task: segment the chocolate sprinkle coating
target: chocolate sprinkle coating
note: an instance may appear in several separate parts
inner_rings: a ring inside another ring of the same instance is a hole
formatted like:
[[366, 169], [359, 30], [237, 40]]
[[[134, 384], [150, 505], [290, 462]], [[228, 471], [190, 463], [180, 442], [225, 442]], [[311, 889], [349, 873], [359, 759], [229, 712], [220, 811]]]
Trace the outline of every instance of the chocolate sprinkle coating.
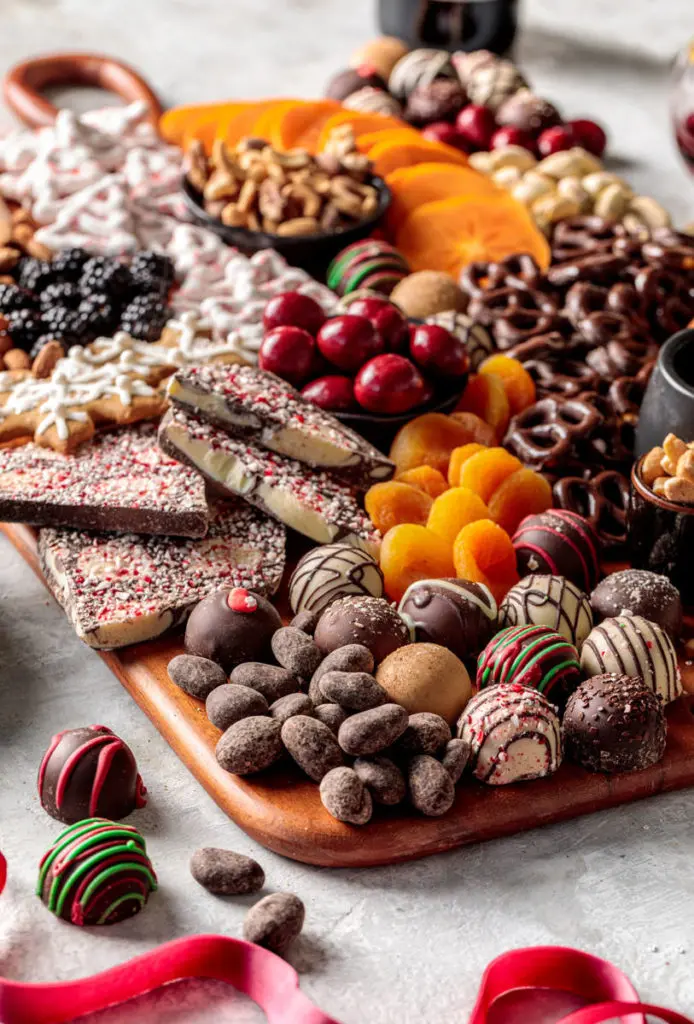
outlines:
[[590, 596], [591, 606], [598, 620], [628, 614], [637, 615], [657, 624], [676, 642], [681, 635], [683, 623], [683, 610], [680, 593], [667, 577], [646, 570], [626, 569], [609, 575], [599, 583]]
[[349, 644], [360, 644], [370, 649], [377, 665], [394, 651], [410, 642], [409, 630], [405, 622], [391, 605], [385, 599], [370, 597], [345, 597], [331, 604], [322, 615], [314, 635], [315, 642], [325, 655]]
[[605, 674], [592, 677], [582, 683], [569, 700], [563, 720], [566, 755], [589, 771], [610, 773], [641, 770], [661, 760], [666, 746], [667, 725], [661, 700], [640, 678], [622, 675]]

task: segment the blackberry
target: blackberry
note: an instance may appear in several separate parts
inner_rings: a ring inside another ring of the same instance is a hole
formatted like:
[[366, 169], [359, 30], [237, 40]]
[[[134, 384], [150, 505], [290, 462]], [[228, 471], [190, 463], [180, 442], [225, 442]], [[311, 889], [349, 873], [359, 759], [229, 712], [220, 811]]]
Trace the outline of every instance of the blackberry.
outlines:
[[54, 270], [52, 264], [47, 261], [34, 258], [26, 258], [20, 262], [19, 276], [18, 278], [20, 286], [34, 293], [39, 293], [46, 287], [57, 279], [57, 275]]
[[[160, 292], [165, 293], [173, 283], [175, 274], [172, 260], [168, 256], [149, 250], [135, 253], [130, 264], [130, 270], [133, 281], [139, 292]], [[154, 287], [150, 286], [154, 282]]]
[[[34, 343], [29, 353], [32, 360], [36, 358], [44, 346], [50, 342], [58, 340], [50, 334], [42, 334]], [[63, 344], [63, 355], [65, 351], [65, 347]]]
[[168, 318], [168, 308], [157, 294], [136, 296], [126, 307], [121, 315], [121, 327], [136, 338], [147, 341], [157, 341]]
[[119, 324], [119, 315], [110, 297], [104, 293], [94, 293], [90, 297], [82, 299], [78, 307], [78, 312], [84, 321], [89, 332], [93, 337], [114, 330]]
[[84, 265], [91, 256], [85, 249], [73, 247], [58, 252], [54, 257], [51, 264], [57, 275], [62, 281], [77, 282], [80, 276]]
[[170, 282], [160, 276], [154, 271], [146, 269], [142, 269], [135, 275], [131, 274], [133, 281], [133, 297], [137, 295], [156, 295], [163, 299], [167, 298], [170, 287]]
[[49, 334], [52, 339], [63, 342], [67, 345], [76, 344], [85, 344], [88, 339], [88, 331], [84, 320], [79, 313], [64, 306], [55, 306], [43, 313], [42, 333]]
[[79, 286], [83, 296], [88, 297], [95, 293], [105, 293], [114, 298], [120, 298], [124, 302], [133, 285], [130, 272], [126, 266], [110, 258], [99, 256], [89, 258], [84, 265], [80, 279]]
[[0, 311], [5, 314], [14, 310], [25, 309], [35, 305], [35, 300], [34, 296], [15, 285], [0, 284]]
[[75, 284], [65, 281], [61, 281], [47, 286], [41, 293], [40, 298], [40, 305], [43, 310], [49, 309], [55, 305], [64, 306], [73, 309], [77, 307], [81, 297], [79, 290]]
[[26, 309], [10, 311], [7, 316], [8, 324], [7, 330], [14, 345], [28, 352], [35, 341], [44, 331], [44, 326], [40, 317], [34, 310]]

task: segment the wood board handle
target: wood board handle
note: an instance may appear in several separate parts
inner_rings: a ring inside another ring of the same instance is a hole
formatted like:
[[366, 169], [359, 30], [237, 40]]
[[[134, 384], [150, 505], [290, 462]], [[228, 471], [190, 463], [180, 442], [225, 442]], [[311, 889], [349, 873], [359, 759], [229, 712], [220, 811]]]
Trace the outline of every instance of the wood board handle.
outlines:
[[24, 124], [32, 129], [52, 125], [59, 110], [41, 94], [47, 86], [63, 85], [96, 87], [115, 94], [126, 102], [143, 101], [148, 107], [147, 117], [156, 126], [163, 109], [159, 99], [145, 80], [131, 67], [111, 57], [86, 53], [60, 53], [29, 59], [17, 64], [6, 74], [3, 83], [3, 92], [6, 104]]

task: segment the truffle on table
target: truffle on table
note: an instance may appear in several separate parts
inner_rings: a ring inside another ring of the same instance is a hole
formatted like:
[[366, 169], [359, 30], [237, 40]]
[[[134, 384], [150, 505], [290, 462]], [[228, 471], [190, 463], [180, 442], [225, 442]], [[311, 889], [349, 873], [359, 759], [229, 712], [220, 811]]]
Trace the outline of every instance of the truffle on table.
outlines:
[[297, 564], [289, 583], [289, 598], [292, 609], [295, 613], [305, 611], [320, 612], [337, 599], [351, 595], [361, 595], [379, 598], [383, 595], [383, 576], [375, 558], [367, 552], [354, 545], [340, 543], [316, 547], [304, 555]]
[[525, 625], [503, 629], [491, 640], [480, 656], [477, 669], [477, 687], [481, 689], [498, 684], [515, 684], [539, 690], [549, 700], [563, 707], [570, 693], [576, 688], [581, 678], [578, 651], [563, 636], [551, 628], [539, 625]]
[[628, 614], [637, 615], [657, 624], [676, 642], [681, 635], [683, 623], [683, 609], [680, 593], [667, 577], [646, 570], [629, 569], [613, 573], [600, 582], [590, 596], [591, 605], [598, 620]]
[[332, 76], [326, 87], [325, 93], [326, 97], [341, 102], [358, 90], [366, 86], [377, 89], [386, 90], [386, 81], [376, 70], [373, 66], [365, 63], [355, 67], [351, 67], [338, 72]]
[[666, 703], [679, 697], [682, 692], [682, 681], [676, 653], [670, 637], [656, 624], [636, 615], [624, 615], [605, 620], [591, 631], [583, 646], [581, 654], [581, 667], [585, 676], [593, 676], [609, 673], [638, 677]]
[[540, 625], [549, 627], [559, 633], [580, 651], [583, 643], [592, 629], [593, 621], [591, 607], [587, 596], [565, 577], [540, 574], [534, 574], [524, 578], [509, 590], [499, 609], [499, 623], [501, 627], [528, 625]]
[[349, 596], [333, 602], [321, 616], [314, 634], [314, 641], [323, 654], [329, 654], [339, 648], [349, 644], [359, 644], [370, 650], [377, 665], [391, 653], [410, 642], [410, 632], [408, 626], [398, 613], [385, 599], [361, 596], [353, 597]]
[[599, 559], [600, 541], [592, 524], [582, 516], [566, 510], [552, 509], [540, 514], [527, 516], [521, 522], [512, 538], [520, 575], [524, 576], [534, 572], [566, 577], [585, 593], [590, 593], [597, 584], [600, 571]]
[[234, 588], [230, 590], [220, 590], [202, 600], [193, 610], [188, 621], [185, 633], [185, 646], [188, 653], [206, 658], [218, 664], [228, 673], [237, 665], [245, 662], [271, 660], [270, 644], [274, 632], [282, 627], [281, 617], [271, 603], [261, 596], [241, 588]]
[[476, 657], [489, 641], [496, 627], [497, 619], [497, 606], [494, 597], [485, 585], [461, 579], [446, 579], [419, 580], [410, 585], [400, 601], [398, 610], [413, 631], [416, 640], [440, 645], [447, 648], [463, 661]]

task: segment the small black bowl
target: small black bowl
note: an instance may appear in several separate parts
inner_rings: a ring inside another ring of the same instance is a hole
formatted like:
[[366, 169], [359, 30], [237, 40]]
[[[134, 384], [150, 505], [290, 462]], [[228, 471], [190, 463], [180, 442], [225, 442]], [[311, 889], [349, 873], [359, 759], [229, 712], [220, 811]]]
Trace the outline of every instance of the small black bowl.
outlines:
[[641, 479], [642, 455], [632, 467], [630, 500], [628, 514], [628, 540], [632, 567], [644, 569], [666, 576], [680, 592], [684, 604], [688, 606], [694, 604], [694, 506], [673, 502], [652, 491]]
[[435, 413], [450, 414], [454, 410], [468, 379], [463, 377], [456, 385], [442, 386], [429, 401], [405, 413], [396, 415], [382, 415], [365, 412], [341, 412], [335, 413], [337, 419], [346, 426], [358, 433], [377, 448], [387, 454], [398, 431], [411, 420], [426, 413]]
[[228, 226], [205, 211], [201, 193], [184, 178], [182, 185], [183, 195], [189, 210], [197, 222], [215, 233], [227, 244], [248, 255], [260, 250], [271, 248], [280, 253], [290, 265], [302, 268], [323, 282], [328, 265], [345, 247], [370, 236], [385, 214], [391, 202], [391, 192], [383, 179], [374, 176], [366, 179], [366, 183], [372, 185], [378, 192], [378, 207], [374, 214], [352, 226], [338, 232], [323, 232], [312, 235], [288, 237], [262, 231], [255, 231], [245, 228]]
[[642, 403], [635, 435], [635, 454], [637, 458], [661, 444], [668, 433], [673, 433], [687, 442], [694, 440], [694, 329], [685, 329], [672, 336], [661, 348]]

